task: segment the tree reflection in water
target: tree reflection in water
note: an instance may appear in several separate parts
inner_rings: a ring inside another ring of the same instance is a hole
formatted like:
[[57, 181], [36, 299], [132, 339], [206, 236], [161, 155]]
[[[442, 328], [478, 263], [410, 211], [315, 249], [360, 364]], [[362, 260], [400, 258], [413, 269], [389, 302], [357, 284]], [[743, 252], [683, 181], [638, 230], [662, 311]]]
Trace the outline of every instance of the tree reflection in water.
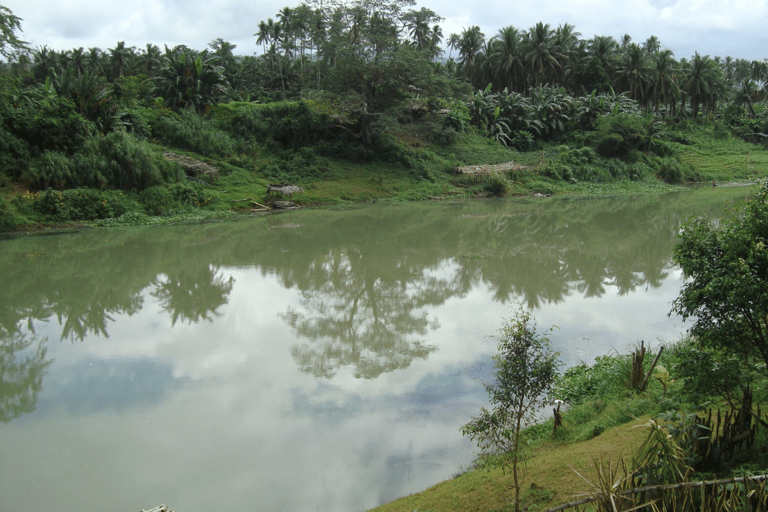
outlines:
[[330, 378], [342, 367], [353, 366], [355, 378], [375, 378], [385, 372], [408, 367], [414, 359], [425, 359], [435, 348], [414, 337], [426, 335], [429, 329], [437, 329], [437, 320], [429, 320], [425, 307], [441, 304], [448, 298], [466, 291], [467, 283], [459, 272], [432, 272], [426, 267], [415, 273], [410, 265], [403, 265], [400, 258], [380, 258], [373, 262], [366, 257], [364, 249], [349, 249], [332, 252], [312, 265], [311, 278], [306, 289], [302, 290], [302, 309], [292, 307], [282, 316], [298, 335], [312, 341], [292, 346], [291, 353], [303, 371], [319, 377]]
[[197, 265], [199, 266], [178, 268], [173, 271], [158, 275], [155, 281], [155, 290], [150, 294], [160, 301], [161, 308], [171, 315], [173, 326], [180, 319], [189, 323], [196, 323], [203, 320], [212, 321], [211, 314], [217, 316], [216, 310], [222, 305], [226, 304], [234, 283], [234, 278], [225, 279], [213, 265]]
[[[44, 345], [48, 338], [38, 339], [34, 336], [30, 336], [17, 332], [0, 337], [0, 422], [7, 423], [35, 410], [37, 401], [37, 397], [42, 385], [42, 380], [47, 367], [51, 364], [52, 360], [46, 360], [46, 349]], [[30, 349], [36, 342], [36, 349]]]

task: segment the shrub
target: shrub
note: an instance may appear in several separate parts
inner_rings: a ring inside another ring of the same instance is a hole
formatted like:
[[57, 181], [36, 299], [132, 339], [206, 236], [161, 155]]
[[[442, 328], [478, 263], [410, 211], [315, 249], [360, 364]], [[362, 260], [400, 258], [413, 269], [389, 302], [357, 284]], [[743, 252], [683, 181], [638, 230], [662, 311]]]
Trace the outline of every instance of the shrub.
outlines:
[[432, 134], [431, 139], [435, 144], [446, 147], [454, 144], [458, 139], [459, 135], [457, 131], [451, 128], [444, 127], [440, 130], [436, 131]]
[[511, 138], [510, 145], [519, 151], [523, 152], [532, 149], [535, 143], [533, 135], [529, 132], [525, 130], [519, 130], [514, 132]]
[[502, 466], [511, 465], [515, 491], [515, 512], [520, 510], [520, 485], [518, 477], [518, 468], [522, 453], [520, 434], [523, 427], [535, 422], [536, 415], [541, 408], [551, 403], [550, 394], [557, 375], [559, 353], [551, 351], [549, 338], [538, 334], [530, 313], [525, 312], [521, 307], [512, 321], [505, 322], [498, 343], [499, 354], [494, 357], [496, 371], [494, 384], [485, 384], [493, 409], [489, 411], [482, 407], [480, 415], [462, 427], [462, 433], [477, 441], [484, 454], [503, 453], [509, 458]]
[[178, 181], [182, 178], [183, 173], [178, 165], [167, 161], [159, 155], [153, 152], [148, 144], [137, 140], [126, 132], [118, 131], [95, 139], [89, 144], [87, 150], [76, 156], [75, 160], [78, 170], [91, 168], [103, 176], [109, 188], [128, 190], [141, 190], [161, 183]]
[[621, 150], [624, 143], [624, 139], [620, 134], [614, 133], [610, 133], [599, 139], [597, 143], [596, 148], [599, 154], [605, 157], [610, 158], [619, 156]]
[[648, 149], [649, 142], [646, 120], [638, 115], [632, 114], [619, 114], [599, 118], [596, 123], [597, 151], [604, 157], [618, 157], [625, 158], [631, 150], [637, 150], [644, 151]]
[[613, 355], [599, 356], [591, 366], [584, 363], [568, 368], [556, 381], [552, 394], [559, 399], [572, 404], [578, 404], [607, 398], [617, 393], [617, 390], [624, 389], [627, 373], [627, 363], [629, 356], [614, 354]]
[[85, 179], [79, 179], [90, 169], [84, 170], [79, 178], [73, 168], [71, 160], [67, 155], [54, 151], [45, 151], [24, 173], [23, 178], [31, 189], [40, 190], [51, 188], [62, 189], [80, 185], [91, 186], [102, 189], [106, 184], [106, 180], [99, 176], [89, 176]]
[[31, 157], [28, 144], [24, 141], [0, 125], [0, 172], [10, 178], [17, 179], [22, 176], [27, 167]]
[[27, 142], [33, 155], [40, 155], [45, 151], [55, 151], [71, 155], [83, 147], [87, 140], [97, 132], [95, 125], [87, 120], [78, 113], [73, 101], [55, 96], [38, 103], [38, 108], [20, 108], [11, 113], [8, 126], [10, 132], [18, 138]]
[[125, 132], [117, 131], [104, 136], [95, 137], [89, 140], [83, 149], [71, 157], [59, 152], [46, 151], [25, 171], [24, 178], [32, 189], [40, 190], [51, 188], [59, 190], [82, 187], [102, 189], [139, 190], [162, 183], [179, 181], [183, 174], [179, 166], [166, 160], [152, 151], [148, 144], [137, 140]]
[[121, 192], [111, 191], [103, 191], [91, 189], [73, 189], [62, 191], [50, 189], [42, 193], [37, 194], [35, 198], [34, 207], [39, 213], [52, 218], [57, 222], [65, 222], [85, 220], [105, 219], [119, 216], [136, 207], [132, 200], [124, 196]]
[[267, 104], [247, 104], [237, 109], [233, 115], [227, 119], [226, 126], [230, 132], [243, 137], [257, 139], [264, 139], [269, 138], [277, 142], [284, 148], [291, 148], [296, 149], [307, 145], [314, 144], [326, 137], [328, 122], [326, 116], [317, 114], [310, 109], [308, 103], [300, 101], [298, 102], [283, 102]]
[[170, 215], [180, 210], [188, 210], [192, 208], [203, 208], [213, 206], [214, 198], [208, 191], [205, 185], [197, 183], [182, 182], [166, 186], [157, 186], [146, 189], [139, 194], [139, 199], [148, 215]]
[[680, 183], [684, 181], [694, 181], [698, 179], [698, 175], [691, 164], [684, 164], [678, 161], [669, 159], [665, 159], [660, 164], [657, 171], [657, 176], [664, 181], [668, 183]]
[[193, 111], [187, 110], [177, 114], [170, 114], [158, 117], [152, 124], [152, 130], [153, 136], [165, 144], [214, 158], [223, 158], [238, 152], [239, 148], [238, 143], [225, 131], [219, 128], [214, 120], [197, 114]]
[[0, 232], [10, 231], [14, 229], [17, 224], [17, 220], [12, 208], [10, 204], [6, 200], [4, 196], [0, 195]]

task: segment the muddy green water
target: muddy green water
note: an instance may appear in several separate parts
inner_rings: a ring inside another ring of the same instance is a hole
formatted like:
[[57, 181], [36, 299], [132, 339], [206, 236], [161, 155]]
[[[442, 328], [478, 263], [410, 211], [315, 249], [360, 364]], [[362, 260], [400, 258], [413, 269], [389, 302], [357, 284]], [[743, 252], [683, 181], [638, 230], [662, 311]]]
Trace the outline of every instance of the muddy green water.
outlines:
[[692, 214], [719, 217], [732, 199], [746, 196], [748, 190], [718, 188], [656, 196], [593, 200], [513, 200], [377, 205], [340, 210], [310, 210], [209, 224], [127, 229], [104, 229], [0, 241], [0, 511], [136, 512], [164, 503], [178, 512], [242, 511], [362, 511], [448, 478], [473, 460], [473, 447], [458, 431], [486, 401], [479, 379], [490, 379], [498, 329], [517, 301], [532, 309], [541, 327], [559, 326], [552, 339], [568, 365], [645, 341], [674, 340], [687, 327], [668, 313], [682, 281], [670, 258], [680, 222]]

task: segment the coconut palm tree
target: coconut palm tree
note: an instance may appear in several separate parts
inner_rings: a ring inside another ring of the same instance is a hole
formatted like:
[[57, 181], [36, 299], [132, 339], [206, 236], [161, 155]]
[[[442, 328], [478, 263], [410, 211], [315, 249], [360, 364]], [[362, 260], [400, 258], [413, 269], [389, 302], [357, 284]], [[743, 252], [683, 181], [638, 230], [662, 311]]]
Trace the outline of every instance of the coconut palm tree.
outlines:
[[90, 72], [94, 73], [93, 72], [101, 74], [103, 70], [103, 53], [101, 49], [96, 47], [92, 47], [88, 49], [87, 59], [88, 65]]
[[628, 48], [632, 40], [632, 37], [628, 34], [624, 34], [621, 39], [620, 44], [621, 48], [624, 49]]
[[490, 47], [490, 60], [493, 67], [493, 82], [499, 85], [500, 89], [507, 88], [512, 91], [523, 92], [525, 87], [524, 65], [522, 53], [522, 39], [520, 31], [512, 25], [501, 29], [491, 40]]
[[629, 92], [630, 98], [635, 100], [644, 105], [647, 101], [646, 90], [648, 88], [652, 74], [652, 69], [649, 63], [647, 55], [640, 46], [635, 43], [630, 43], [626, 49], [622, 60], [620, 61], [616, 76], [616, 83], [619, 89]]
[[744, 82], [737, 92], [734, 98], [734, 102], [742, 105], [746, 105], [750, 116], [755, 117], [756, 113], [753, 106], [756, 101], [759, 101], [762, 91], [754, 81], [750, 80], [751, 81]]
[[71, 64], [74, 68], [76, 76], [80, 76], [86, 71], [87, 65], [87, 57], [85, 51], [83, 47], [75, 48], [71, 53]]
[[109, 61], [111, 79], [115, 80], [120, 77], [128, 71], [135, 55], [135, 47], [126, 47], [125, 41], [119, 41], [115, 48], [109, 49], [110, 54]]
[[454, 33], [450, 35], [447, 41], [447, 46], [450, 48], [448, 60], [450, 61], [452, 58], [452, 50], [456, 49], [458, 50], [460, 42], [460, 36]]
[[147, 43], [145, 49], [138, 58], [138, 68], [149, 77], [152, 78], [157, 74], [162, 64], [162, 55], [159, 47], [151, 43]]
[[652, 58], [652, 66], [653, 70], [651, 87], [649, 92], [656, 111], [658, 113], [660, 102], [666, 106], [673, 106], [680, 94], [678, 77], [679, 71], [679, 67], [671, 50], [663, 50], [655, 53]]
[[44, 45], [33, 52], [33, 57], [34, 61], [33, 68], [33, 75], [36, 81], [43, 82], [55, 68], [55, 52], [49, 49]]
[[429, 37], [429, 52], [432, 59], [435, 59], [442, 55], [443, 51], [440, 45], [443, 39], [443, 32], [441, 27], [437, 24], [435, 24], [430, 32]]
[[478, 26], [473, 26], [468, 29], [463, 29], [458, 42], [459, 60], [462, 70], [466, 76], [470, 76], [474, 65], [476, 56], [482, 48], [485, 41], [485, 36]]
[[[708, 106], [712, 109], [714, 108], [714, 102], [723, 87], [720, 70], [716, 63], [707, 55], [701, 56], [697, 51], [691, 61], [686, 63], [683, 81], [681, 84], [681, 88], [690, 101], [693, 117], [696, 119], [701, 105]], [[682, 104], [684, 108], [685, 97], [683, 95]]]
[[645, 50], [650, 57], [660, 50], [660, 44], [659, 40], [655, 35], [651, 35], [642, 45]]
[[559, 80], [561, 85], [566, 84], [567, 76], [576, 65], [580, 57], [580, 52], [579, 37], [581, 33], [576, 31], [574, 25], [566, 23], [557, 27], [554, 36], [554, 45], [559, 48], [559, 53], [563, 55], [561, 62], [561, 70]]
[[610, 36], [595, 36], [588, 44], [588, 51], [589, 55], [597, 59], [601, 64], [604, 71], [610, 76], [614, 71], [616, 64], [617, 53], [619, 46], [618, 42]]
[[555, 32], [549, 25], [539, 22], [523, 36], [523, 52], [527, 68], [530, 74], [531, 85], [540, 85], [555, 81], [562, 69], [562, 61], [566, 58], [554, 43], [553, 37]]

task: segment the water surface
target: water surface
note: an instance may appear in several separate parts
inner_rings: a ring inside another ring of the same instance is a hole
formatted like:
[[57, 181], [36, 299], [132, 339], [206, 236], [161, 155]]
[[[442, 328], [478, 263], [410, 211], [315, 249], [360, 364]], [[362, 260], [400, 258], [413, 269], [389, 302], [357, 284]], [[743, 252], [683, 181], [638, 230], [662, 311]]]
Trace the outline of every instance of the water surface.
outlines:
[[541, 328], [558, 325], [552, 339], [568, 365], [645, 341], [674, 340], [686, 326], [668, 313], [683, 279], [670, 260], [679, 224], [692, 214], [718, 218], [731, 200], [748, 192], [721, 188], [656, 196], [593, 200], [513, 200], [377, 205], [340, 210], [312, 210], [208, 224], [126, 229], [95, 229], [72, 234], [20, 238], [0, 242], [0, 504], [1, 510], [136, 511], [165, 503], [178, 512], [207, 512], [211, 510], [362, 511], [444, 480], [471, 463], [474, 448], [458, 431], [486, 401], [479, 379], [490, 379], [498, 329], [519, 303], [532, 308]]

